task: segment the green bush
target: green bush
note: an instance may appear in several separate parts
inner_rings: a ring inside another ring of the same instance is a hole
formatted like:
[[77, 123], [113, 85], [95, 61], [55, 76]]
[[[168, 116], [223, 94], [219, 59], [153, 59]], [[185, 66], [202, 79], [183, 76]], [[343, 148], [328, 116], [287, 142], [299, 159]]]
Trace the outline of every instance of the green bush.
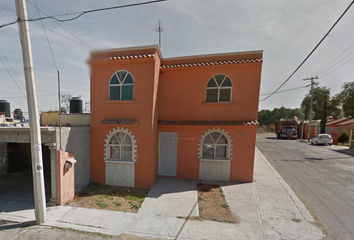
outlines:
[[338, 139], [338, 141], [340, 144], [341, 142], [343, 146], [344, 142], [347, 142], [349, 138], [349, 136], [344, 132], [343, 132]]

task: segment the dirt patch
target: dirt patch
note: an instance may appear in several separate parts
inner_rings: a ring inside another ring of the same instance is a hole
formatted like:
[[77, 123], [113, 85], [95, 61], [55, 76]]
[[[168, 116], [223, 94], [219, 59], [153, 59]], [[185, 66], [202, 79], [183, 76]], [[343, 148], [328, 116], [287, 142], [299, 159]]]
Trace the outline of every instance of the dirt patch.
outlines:
[[219, 185], [209, 184], [197, 184], [198, 203], [199, 213], [199, 217], [190, 217], [187, 219], [198, 220], [207, 220], [214, 221], [231, 223], [235, 223], [239, 222], [232, 212], [226, 200], [222, 189]]
[[79, 207], [85, 208], [100, 209], [119, 211], [126, 212], [136, 213], [141, 206], [149, 190], [138, 189], [134, 188], [124, 187], [119, 187], [102, 185], [95, 183], [91, 183], [82, 190], [76, 194], [75, 198], [67, 203], [66, 206]]

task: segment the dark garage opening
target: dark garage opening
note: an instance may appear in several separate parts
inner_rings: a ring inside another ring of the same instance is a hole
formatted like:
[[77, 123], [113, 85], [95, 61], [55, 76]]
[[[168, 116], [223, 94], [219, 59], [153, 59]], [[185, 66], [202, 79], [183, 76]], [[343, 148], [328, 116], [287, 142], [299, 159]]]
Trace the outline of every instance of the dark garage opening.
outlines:
[[[32, 175], [31, 152], [31, 148], [30, 143], [8, 143], [7, 147], [9, 162], [9, 167], [8, 174], [9, 175], [5, 176], [7, 180], [7, 184], [10, 184], [11, 188], [7, 188], [7, 192], [2, 193], [11, 198], [7, 200], [18, 201], [33, 202], [33, 180]], [[42, 144], [42, 152], [45, 186], [46, 198], [46, 202], [50, 201], [51, 191], [51, 180], [50, 151], [49, 147]]]

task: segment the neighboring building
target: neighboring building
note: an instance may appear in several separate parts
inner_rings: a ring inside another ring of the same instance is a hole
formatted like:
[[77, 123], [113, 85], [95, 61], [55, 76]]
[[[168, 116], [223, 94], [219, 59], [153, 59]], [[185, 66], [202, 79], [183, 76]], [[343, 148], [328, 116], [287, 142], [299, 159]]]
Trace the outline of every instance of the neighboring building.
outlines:
[[310, 126], [309, 128], [310, 121], [308, 120], [303, 120], [299, 125], [299, 135], [300, 139], [311, 139], [317, 134], [320, 133], [321, 129], [320, 124], [321, 124], [321, 120], [312, 120], [311, 123], [311, 137], [309, 138], [309, 132]]
[[327, 123], [326, 124], [326, 133], [332, 134], [331, 135], [333, 139], [333, 144], [338, 144], [338, 139], [343, 132], [345, 132], [349, 137], [350, 133], [350, 129], [345, 129], [344, 126], [351, 123], [352, 121], [351, 119], [347, 118], [340, 118]]
[[150, 188], [158, 176], [166, 176], [175, 178], [248, 182], [253, 181], [253, 172], [259, 95], [262, 61], [262, 51], [218, 54], [164, 59], [158, 46], [143, 47], [97, 51], [92, 52], [89, 62], [91, 70], [91, 181], [102, 184], [143, 188]]
[[[60, 200], [63, 196], [57, 196], [57, 187], [61, 189], [60, 179], [57, 173], [60, 169], [56, 165], [59, 160], [56, 155], [57, 150], [62, 150], [75, 155], [76, 162], [74, 170], [75, 172], [74, 177], [75, 181], [71, 181], [72, 189], [78, 191], [88, 185], [90, 181], [90, 122], [90, 114], [68, 114], [62, 115], [62, 127], [59, 129], [58, 118], [58, 111], [52, 112], [42, 112], [41, 118], [47, 126], [41, 126], [40, 129], [41, 134], [43, 167], [44, 177], [46, 185], [47, 200], [51, 199], [53, 204], [59, 203], [64, 204]], [[28, 172], [31, 168], [30, 128], [28, 123], [21, 123], [19, 120], [14, 122], [12, 118], [6, 118], [5, 115], [0, 114], [0, 175], [9, 175], [18, 174], [22, 172]], [[63, 188], [62, 193], [68, 189]], [[66, 193], [61, 194], [66, 195]]]

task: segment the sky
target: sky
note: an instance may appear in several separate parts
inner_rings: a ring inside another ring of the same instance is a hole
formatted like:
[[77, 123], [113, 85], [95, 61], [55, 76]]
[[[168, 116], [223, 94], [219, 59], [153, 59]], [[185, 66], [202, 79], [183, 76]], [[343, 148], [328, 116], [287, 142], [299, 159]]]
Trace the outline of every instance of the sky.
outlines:
[[[91, 13], [86, 14], [75, 20], [61, 23], [48, 19], [29, 23], [31, 38], [39, 111], [58, 110], [58, 79], [57, 69], [60, 69], [61, 93], [82, 96], [83, 101], [90, 101], [90, 78], [89, 67], [86, 62], [91, 50], [141, 46], [158, 44], [158, 34], [155, 27], [160, 19], [163, 23], [162, 42], [161, 50], [164, 58], [183, 56], [246, 51], [263, 50], [263, 61], [260, 94], [261, 100], [281, 85], [300, 64], [349, 5], [352, 0], [238, 0], [170, 0], [152, 4]], [[277, 93], [268, 99], [259, 102], [259, 110], [279, 108], [283, 106], [287, 108], [299, 108], [302, 100], [309, 90], [309, 82], [302, 79], [318, 75], [319, 85], [330, 88], [332, 96], [340, 92], [343, 83], [354, 81], [354, 34], [354, 7], [352, 7], [303, 66], [280, 90], [298, 89]], [[11, 110], [20, 108], [27, 113], [27, 105], [23, 67], [22, 53], [17, 24], [1, 28], [0, 35], [0, 90], [0, 98], [9, 101]], [[78, 0], [72, 1], [36, 0], [27, 0], [28, 16], [33, 19], [39, 18], [36, 3], [42, 17], [46, 15], [53, 16], [100, 8], [143, 2], [148, 0]], [[14, 0], [0, 0], [0, 25], [17, 20], [17, 15]], [[77, 16], [75, 14], [57, 17], [61, 19]], [[344, 51], [342, 55], [330, 65], [326, 66]], [[48, 44], [48, 40], [51, 46], [52, 55]], [[45, 33], [41, 24], [47, 29]]]

